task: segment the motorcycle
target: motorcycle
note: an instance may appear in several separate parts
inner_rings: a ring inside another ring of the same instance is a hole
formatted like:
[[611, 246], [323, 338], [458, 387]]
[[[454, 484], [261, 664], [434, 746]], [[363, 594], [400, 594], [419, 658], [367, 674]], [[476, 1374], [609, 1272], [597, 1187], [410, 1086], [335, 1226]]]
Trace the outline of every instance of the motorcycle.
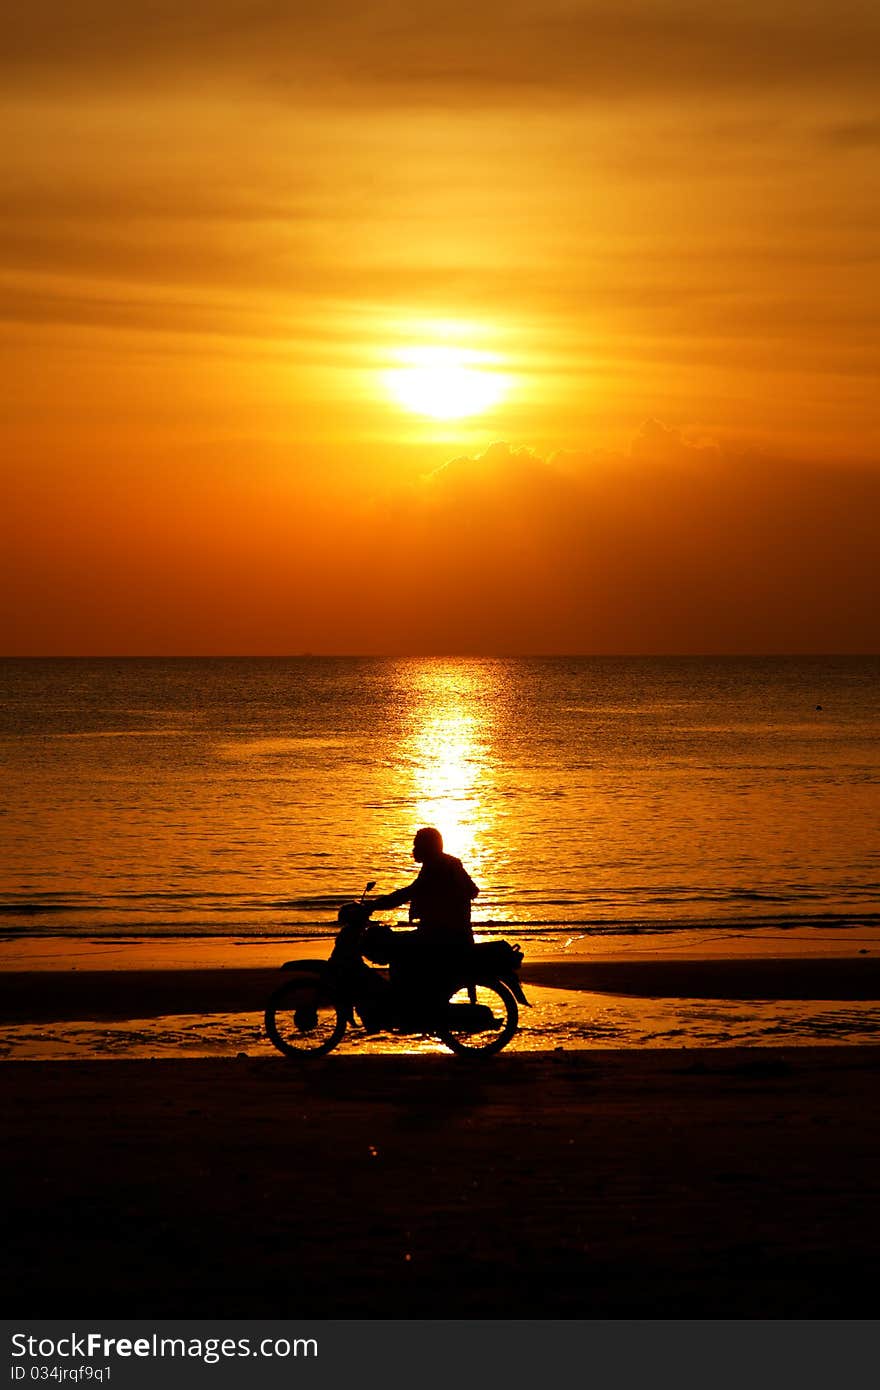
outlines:
[[266, 1032], [277, 1049], [290, 1058], [326, 1055], [338, 1045], [349, 1027], [363, 1026], [366, 1033], [431, 1034], [457, 1055], [490, 1055], [503, 1049], [515, 1034], [519, 1018], [518, 1004], [529, 1005], [518, 979], [523, 950], [505, 941], [475, 944], [457, 952], [445, 952], [429, 966], [417, 932], [393, 932], [390, 927], [369, 923], [373, 907], [365, 898], [376, 884], [369, 882], [358, 900], [344, 904], [338, 911], [339, 930], [329, 960], [292, 960], [282, 964], [286, 979], [270, 996], [265, 1013]]

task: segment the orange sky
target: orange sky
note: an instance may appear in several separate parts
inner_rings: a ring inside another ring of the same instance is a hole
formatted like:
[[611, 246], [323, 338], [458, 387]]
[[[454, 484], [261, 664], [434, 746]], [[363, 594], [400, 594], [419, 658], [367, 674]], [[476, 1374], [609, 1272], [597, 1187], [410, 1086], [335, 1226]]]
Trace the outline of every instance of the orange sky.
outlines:
[[[875, 534], [880, 513], [880, 415], [877, 408], [880, 11], [866, 4], [697, 2], [405, 4], [170, 3], [36, 0], [6, 19], [2, 51], [3, 508], [0, 517], [0, 653], [877, 651], [880, 596]], [[419, 412], [434, 404], [437, 349], [452, 362], [451, 419]], [[460, 384], [497, 401], [456, 419]]]

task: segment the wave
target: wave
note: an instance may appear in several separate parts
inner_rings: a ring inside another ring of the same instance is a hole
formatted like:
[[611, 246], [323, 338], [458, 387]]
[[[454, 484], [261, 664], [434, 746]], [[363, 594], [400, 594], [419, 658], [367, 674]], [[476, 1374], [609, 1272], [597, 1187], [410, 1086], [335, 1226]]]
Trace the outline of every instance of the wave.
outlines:
[[[513, 935], [524, 939], [542, 937], [578, 939], [616, 937], [638, 938], [665, 937], [683, 934], [782, 932], [807, 931], [813, 932], [880, 931], [880, 912], [814, 913], [794, 912], [740, 916], [642, 919], [532, 918], [525, 920], [514, 917], [473, 922], [475, 933], [486, 936]], [[334, 918], [269, 923], [245, 919], [225, 921], [216, 917], [188, 919], [184, 922], [155, 919], [120, 920], [117, 913], [111, 921], [91, 915], [88, 920], [60, 925], [50, 909], [45, 909], [46, 922], [0, 922], [0, 941], [39, 936], [112, 939], [178, 939], [211, 937], [254, 940], [332, 939], [338, 928]]]

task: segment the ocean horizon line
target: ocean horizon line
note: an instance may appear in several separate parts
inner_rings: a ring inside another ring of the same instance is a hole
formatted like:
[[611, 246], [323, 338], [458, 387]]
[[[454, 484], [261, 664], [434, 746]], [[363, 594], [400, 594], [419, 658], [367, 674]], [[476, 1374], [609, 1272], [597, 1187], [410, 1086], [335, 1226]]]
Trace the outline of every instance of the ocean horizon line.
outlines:
[[880, 659], [880, 651], [833, 650], [759, 651], [598, 651], [587, 652], [565, 651], [542, 652], [482, 651], [407, 651], [372, 652], [339, 651], [245, 652], [126, 652], [86, 653], [82, 652], [0, 653], [0, 661], [14, 662], [35, 661], [119, 662], [124, 661], [298, 661], [446, 660], [531, 661], [557, 660], [666, 661], [777, 661], [854, 659], [859, 660]]

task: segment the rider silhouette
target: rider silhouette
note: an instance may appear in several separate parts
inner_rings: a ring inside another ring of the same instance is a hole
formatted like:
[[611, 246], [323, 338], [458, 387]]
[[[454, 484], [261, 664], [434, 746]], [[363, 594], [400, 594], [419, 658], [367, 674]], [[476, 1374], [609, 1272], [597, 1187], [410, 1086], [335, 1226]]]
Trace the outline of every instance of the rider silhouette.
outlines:
[[415, 834], [412, 853], [414, 860], [422, 866], [414, 882], [400, 890], [372, 899], [373, 908], [389, 908], [409, 903], [409, 920], [416, 922], [416, 937], [419, 943], [427, 946], [445, 948], [462, 948], [473, 944], [473, 932], [471, 926], [471, 902], [478, 894], [479, 890], [464, 868], [460, 860], [444, 852], [442, 836], [436, 828], [424, 827]]

